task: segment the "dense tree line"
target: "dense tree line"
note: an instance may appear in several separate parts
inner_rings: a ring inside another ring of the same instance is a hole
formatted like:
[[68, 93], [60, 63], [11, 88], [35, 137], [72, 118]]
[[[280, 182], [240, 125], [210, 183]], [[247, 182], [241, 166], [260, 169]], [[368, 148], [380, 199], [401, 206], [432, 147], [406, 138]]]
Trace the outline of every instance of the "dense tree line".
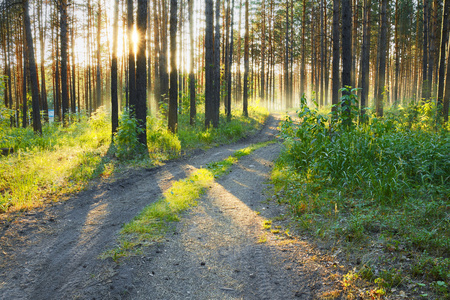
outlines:
[[[48, 122], [49, 109], [53, 109], [55, 121], [64, 123], [76, 121], [76, 113], [90, 115], [103, 105], [112, 112], [113, 132], [117, 129], [119, 112], [128, 108], [143, 129], [148, 111], [167, 117], [169, 129], [176, 132], [179, 114], [189, 113], [191, 124], [195, 123], [198, 104], [205, 107], [205, 126], [219, 126], [219, 110], [224, 111], [229, 121], [235, 109], [247, 114], [249, 101], [258, 99], [269, 108], [289, 108], [297, 106], [302, 95], [316, 99], [320, 106], [337, 103], [340, 96], [338, 89], [345, 86], [358, 87], [362, 116], [367, 106], [374, 106], [377, 115], [382, 116], [384, 106], [424, 100], [435, 102], [443, 119], [448, 120], [450, 85], [448, 66], [448, 36], [450, 0], [316, 0], [312, 1], [274, 0], [169, 0], [52, 0], [1, 0], [0, 5], [0, 71], [5, 77], [5, 87], [2, 92], [4, 106], [14, 111], [11, 120], [12, 126], [32, 126], [36, 132], [41, 132], [41, 122]], [[144, 129], [139, 140], [144, 143], [146, 137]]]

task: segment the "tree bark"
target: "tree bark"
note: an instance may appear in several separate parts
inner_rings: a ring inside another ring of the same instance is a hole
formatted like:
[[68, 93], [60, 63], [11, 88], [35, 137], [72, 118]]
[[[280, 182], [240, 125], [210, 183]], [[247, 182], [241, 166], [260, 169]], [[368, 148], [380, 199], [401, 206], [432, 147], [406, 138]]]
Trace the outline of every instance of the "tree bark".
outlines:
[[118, 14], [119, 10], [118, 6], [119, 4], [119, 0], [114, 0], [114, 10], [113, 33], [113, 44], [112, 51], [111, 74], [111, 110], [112, 132], [112, 136], [114, 139], [114, 135], [117, 131], [119, 125], [118, 116], [118, 91], [117, 87], [118, 75], [117, 56], [118, 38]]
[[[340, 0], [333, 0], [333, 35], [332, 33], [333, 39], [333, 51], [332, 74], [332, 105], [337, 105], [339, 102], [339, 89], [340, 85], [339, 78], [339, 68], [340, 56], [339, 23], [339, 12]], [[336, 106], [333, 106], [332, 109], [334, 111], [336, 110]]]
[[442, 22], [441, 32], [440, 55], [439, 73], [438, 92], [437, 103], [439, 114], [443, 113], [442, 107], [443, 105], [444, 89], [445, 71], [446, 57], [447, 59], [446, 51], [448, 40], [450, 5], [450, 0], [444, 0], [444, 4]]
[[131, 114], [131, 116], [135, 116], [136, 102], [136, 65], [135, 58], [134, 43], [132, 38], [133, 34], [134, 19], [133, 14], [133, 0], [127, 0], [127, 22], [128, 54], [128, 96], [128, 101], [129, 107]]
[[243, 113], [245, 117], [248, 117], [248, 84], [249, 62], [249, 19], [249, 5], [248, 1], [250, 0], [245, 0], [245, 26], [244, 47], [244, 79], [243, 94], [244, 92], [243, 99]]
[[[347, 88], [351, 86], [352, 82], [351, 83], [352, 75], [351, 77], [352, 59], [352, 13], [351, 0], [342, 0], [342, 61], [343, 65], [342, 74], [342, 84], [343, 88]], [[345, 101], [343, 104], [343, 110], [350, 110], [349, 103]], [[348, 119], [344, 119], [344, 126], [350, 126], [352, 120]], [[347, 89], [342, 92], [343, 96], [349, 95], [350, 91]]]
[[67, 63], [68, 55], [67, 51], [68, 47], [67, 26], [67, 0], [61, 0], [60, 5], [60, 24], [61, 46], [61, 95], [62, 113], [62, 117], [61, 122], [62, 120], [64, 127], [66, 124], [66, 116], [69, 111], [69, 101], [68, 78], [68, 68]]
[[378, 91], [376, 101], [376, 112], [378, 117], [383, 117], [383, 100], [385, 88], [386, 66], [386, 52], [389, 42], [386, 38], [387, 34], [387, 12], [386, 14], [387, 6], [387, 0], [382, 0], [381, 9], [381, 16], [380, 39], [380, 44], [379, 50], [380, 56], [378, 76], [379, 76], [378, 85]]
[[145, 35], [147, 28], [147, 8], [148, 0], [138, 0], [137, 5], [137, 31], [139, 32], [138, 45], [136, 60], [136, 106], [135, 115], [141, 130], [138, 134], [138, 141], [147, 149], [146, 119], [147, 115], [147, 107], [146, 103], [147, 95], [147, 81], [146, 58], [146, 44]]
[[28, 55], [29, 74], [31, 80], [32, 102], [33, 129], [35, 133], [42, 134], [42, 129], [40, 117], [39, 98], [38, 82], [38, 78], [35, 60], [34, 53], [33, 41], [31, 31], [30, 19], [29, 14], [29, 4], [28, 0], [23, 0], [24, 10], [24, 18], [26, 45], [27, 50], [25, 51]]
[[360, 110], [360, 120], [364, 123], [364, 119], [366, 108], [368, 101], [367, 101], [369, 93], [369, 78], [370, 56], [370, 18], [371, 4], [371, 0], [365, 0], [364, 7], [364, 20], [363, 37], [363, 41], [361, 59], [361, 87]]
[[190, 46], [189, 73], [190, 107], [190, 124], [191, 126], [195, 125], [196, 115], [196, 81], [194, 71], [194, 32], [193, 9], [193, 4], [194, 0], [188, 0], [189, 22], [189, 30]]
[[178, 81], [177, 83], [178, 76], [176, 59], [177, 47], [176, 39], [177, 37], [177, 0], [171, 0], [170, 3], [170, 69], [171, 67], [170, 74], [169, 111], [168, 120], [168, 129], [173, 133], [177, 132], [178, 114], [177, 110], [178, 106]]
[[208, 128], [210, 127], [213, 121], [213, 109], [215, 99], [214, 86], [214, 46], [213, 44], [214, 36], [213, 28], [214, 30], [213, 17], [213, 0], [205, 0], [205, 17], [206, 21], [205, 34], [205, 127]]

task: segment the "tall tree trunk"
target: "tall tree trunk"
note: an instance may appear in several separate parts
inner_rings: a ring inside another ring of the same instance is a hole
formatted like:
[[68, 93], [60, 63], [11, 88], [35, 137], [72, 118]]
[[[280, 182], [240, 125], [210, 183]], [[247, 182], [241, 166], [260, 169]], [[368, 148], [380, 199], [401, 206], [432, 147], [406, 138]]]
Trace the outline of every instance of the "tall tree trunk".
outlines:
[[60, 24], [61, 46], [61, 93], [62, 115], [62, 119], [63, 125], [66, 125], [66, 116], [69, 111], [69, 101], [68, 78], [68, 68], [67, 64], [68, 54], [67, 52], [68, 48], [67, 25], [67, 0], [61, 0], [60, 5]]
[[437, 100], [438, 110], [440, 114], [442, 114], [442, 110], [444, 91], [445, 69], [446, 60], [447, 56], [446, 53], [446, 49], [448, 41], [449, 22], [450, 4], [450, 0], [444, 0], [444, 4], [441, 30], [440, 56], [439, 70], [438, 95]]
[[135, 115], [141, 130], [138, 134], [138, 141], [147, 149], [146, 119], [147, 115], [147, 107], [146, 103], [147, 95], [147, 81], [146, 58], [146, 44], [145, 35], [147, 28], [147, 8], [148, 0], [138, 0], [137, 5], [137, 30], [140, 34], [138, 40], [138, 46], [136, 58], [136, 106]]
[[325, 27], [324, 20], [324, 0], [321, 0], [320, 5], [320, 81], [319, 104], [322, 107], [324, 104], [324, 79], [325, 59], [325, 50], [324, 41], [325, 37], [324, 28]]
[[167, 62], [167, 51], [168, 45], [167, 47], [168, 42], [167, 37], [167, 28], [168, 24], [167, 19], [167, 5], [166, 0], [161, 0], [162, 5], [161, 24], [161, 35], [160, 33], [161, 40], [160, 63], [160, 79], [161, 101], [167, 103], [168, 96], [169, 92], [169, 80]]
[[397, 103], [398, 99], [399, 87], [399, 78], [400, 60], [400, 56], [399, 39], [398, 35], [399, 27], [399, 9], [398, 0], [395, 0], [395, 69], [394, 88], [394, 92], [393, 97], [394, 103]]
[[205, 30], [205, 127], [209, 128], [213, 122], [214, 106], [215, 99], [214, 84], [214, 47], [213, 43], [214, 39], [214, 31], [213, 0], [205, 0], [205, 19], [206, 23]]
[[430, 0], [423, 0], [423, 60], [422, 58], [423, 65], [422, 78], [423, 82], [422, 87], [422, 98], [427, 99], [430, 97], [430, 93], [431, 91], [429, 85], [427, 73], [428, 69], [428, 8], [429, 10], [428, 1]]
[[383, 117], [383, 99], [385, 88], [386, 64], [386, 53], [389, 42], [386, 40], [387, 32], [387, 12], [386, 14], [387, 6], [387, 0], [382, 0], [381, 9], [381, 17], [380, 40], [379, 50], [380, 56], [379, 69], [378, 73], [379, 79], [378, 91], [376, 101], [376, 112], [378, 117]]
[[220, 79], [220, 0], [216, 0], [215, 11], [215, 27], [214, 50], [214, 68], [215, 66], [214, 73], [214, 96], [213, 117], [213, 128], [217, 128], [219, 124], [220, 97], [221, 84]]
[[188, 0], [189, 22], [190, 53], [189, 56], [190, 57], [189, 62], [189, 86], [190, 94], [189, 92], [190, 98], [190, 125], [194, 125], [196, 117], [196, 83], [194, 71], [194, 31], [193, 8], [193, 4], [194, 0]]
[[261, 71], [260, 69], [261, 73], [260, 75], [261, 79], [260, 96], [261, 100], [265, 100], [265, 47], [266, 49], [265, 42], [265, 26], [266, 22], [265, 5], [265, 0], [262, 0], [261, 5]]
[[128, 47], [128, 88], [129, 92], [128, 101], [131, 115], [135, 116], [136, 102], [136, 69], [135, 54], [133, 36], [134, 17], [133, 16], [133, 0], [127, 0], [127, 25], [128, 31], [127, 29]]
[[[23, 65], [22, 69], [23, 73], [22, 82], [22, 127], [25, 128], [28, 126], [28, 114], [27, 93], [27, 43], [25, 33], [26, 28], [24, 23], [24, 31], [23, 38], [24, 40], [22, 48], [23, 61]], [[22, 3], [28, 7], [28, 2], [25, 1]], [[25, 6], [24, 8], [24, 15], [25, 17]], [[27, 7], [26, 11], [28, 11]]]
[[112, 51], [111, 74], [111, 110], [112, 132], [112, 136], [114, 139], [114, 135], [117, 131], [119, 125], [118, 116], [118, 91], [117, 87], [118, 75], [117, 56], [118, 38], [118, 26], [119, 0], [114, 0], [114, 10], [113, 33], [113, 42]]
[[244, 92], [243, 99], [243, 113], [245, 117], [248, 117], [248, 84], [249, 62], [249, 4], [249, 0], [245, 0], [245, 26], [244, 47], [244, 81], [243, 94]]
[[226, 98], [228, 110], [227, 111], [227, 121], [231, 121], [231, 115], [232, 117], [231, 110], [231, 91], [232, 93], [231, 85], [232, 87], [231, 80], [231, 73], [233, 58], [233, 54], [234, 34], [233, 28], [234, 22], [234, 0], [232, 0], [231, 13], [231, 33], [229, 51], [229, 66], [228, 70], [229, 70], [228, 74], [227, 83], [227, 91], [228, 89], [227, 96], [227, 100]]
[[154, 74], [155, 78], [154, 87], [154, 96], [156, 104], [156, 111], [159, 111], [159, 106], [161, 99], [162, 101], [161, 93], [160, 78], [161, 80], [160, 71], [160, 57], [161, 53], [160, 46], [160, 33], [161, 23], [159, 15], [160, 6], [158, 0], [154, 0], [154, 23], [155, 45], [155, 57]]
[[102, 88], [101, 75], [101, 58], [100, 54], [101, 46], [100, 42], [102, 41], [100, 40], [101, 34], [101, 20], [102, 16], [101, 7], [101, 0], [99, 0], [98, 3], [97, 24], [97, 57], [96, 78], [96, 98], [97, 102], [95, 108], [97, 108], [101, 106], [103, 102], [102, 100], [102, 96], [101, 92]]
[[300, 90], [301, 96], [306, 93], [306, 89], [306, 56], [306, 44], [305, 40], [306, 34], [305, 35], [306, 23], [306, 0], [303, 0], [303, 4], [302, 23], [302, 46], [301, 50], [302, 54], [301, 59], [301, 72], [300, 70], [301, 76]]
[[286, 0], [285, 4], [286, 4], [285, 33], [285, 41], [284, 62], [284, 83], [285, 99], [286, 109], [292, 108], [291, 107], [290, 99], [289, 78], [289, 0]]
[[[333, 0], [333, 51], [332, 74], [332, 105], [337, 105], [339, 102], [339, 89], [340, 87], [339, 76], [340, 48], [340, 42], [339, 37], [340, 33], [339, 28], [339, 12], [340, 0]], [[336, 106], [333, 106], [332, 109], [334, 111], [336, 110]]]
[[[352, 13], [351, 0], [342, 0], [342, 62], [343, 66], [342, 73], [342, 86], [345, 88], [351, 86], [351, 77], [352, 57]], [[343, 104], [345, 110], [350, 110], [350, 104], [346, 100]], [[348, 127], [352, 124], [350, 119], [344, 119], [344, 125]], [[347, 96], [351, 93], [347, 89], [342, 92], [343, 96]]]
[[241, 43], [241, 33], [242, 13], [242, 0], [239, 0], [239, 15], [238, 32], [237, 53], [237, 72], [236, 76], [237, 86], [237, 97], [238, 101], [240, 101], [242, 96], [241, 69], [241, 48], [242, 50]]
[[178, 77], [176, 57], [177, 49], [177, 45], [176, 41], [177, 37], [177, 0], [171, 0], [170, 3], [170, 69], [171, 67], [170, 74], [169, 110], [168, 121], [168, 127], [170, 131], [174, 133], [177, 131], [178, 115], [177, 109], [178, 107], [178, 83], [177, 81]]
[[368, 103], [367, 99], [369, 94], [369, 78], [370, 56], [370, 18], [371, 4], [371, 0], [364, 0], [364, 20], [363, 37], [363, 41], [361, 59], [361, 87], [360, 108], [361, 106], [360, 115], [361, 115], [360, 119], [363, 123], [366, 109]]
[[42, 106], [41, 108], [43, 112], [44, 121], [47, 122], [49, 121], [48, 114], [48, 107], [46, 87], [45, 72], [45, 31], [46, 26], [43, 25], [44, 21], [42, 20], [43, 16], [42, 17], [43, 11], [43, 5], [42, 0], [40, 0], [39, 15], [39, 24], [40, 46], [40, 61], [41, 83], [41, 98], [40, 96]]

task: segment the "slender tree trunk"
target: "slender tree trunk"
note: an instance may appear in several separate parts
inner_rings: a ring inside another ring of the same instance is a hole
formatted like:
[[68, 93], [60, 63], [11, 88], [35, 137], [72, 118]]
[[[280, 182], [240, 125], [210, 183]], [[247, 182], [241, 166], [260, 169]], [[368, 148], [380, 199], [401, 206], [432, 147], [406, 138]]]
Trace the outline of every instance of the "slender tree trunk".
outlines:
[[188, 0], [189, 22], [189, 30], [190, 46], [189, 73], [190, 107], [190, 124], [191, 126], [195, 125], [196, 115], [196, 83], [194, 71], [194, 32], [193, 8], [193, 0]]
[[62, 0], [60, 3], [60, 24], [61, 46], [61, 93], [62, 115], [62, 119], [63, 125], [66, 125], [66, 116], [69, 111], [69, 101], [68, 78], [68, 68], [67, 63], [68, 55], [67, 51], [68, 49], [67, 44], [68, 46], [67, 27], [67, 0]]
[[96, 78], [96, 104], [95, 108], [97, 108], [101, 106], [103, 102], [101, 92], [102, 88], [101, 75], [101, 58], [100, 54], [101, 44], [100, 45], [101, 22], [102, 14], [101, 9], [101, 5], [100, 0], [98, 2], [97, 24], [97, 57]]
[[286, 0], [285, 5], [286, 3], [285, 30], [285, 41], [284, 62], [284, 83], [285, 99], [286, 109], [290, 109], [291, 107], [290, 99], [289, 78], [289, 25], [289, 0]]
[[319, 105], [322, 106], [324, 105], [324, 79], [325, 59], [325, 50], [324, 41], [325, 37], [324, 26], [325, 28], [324, 19], [324, 0], [321, 0], [320, 5], [320, 80], [319, 85], [320, 83], [319, 101]]
[[367, 99], [369, 94], [369, 82], [370, 44], [370, 18], [371, 4], [371, 0], [364, 0], [364, 20], [363, 37], [363, 41], [361, 59], [361, 94], [360, 103], [361, 109], [360, 111], [361, 115], [360, 119], [363, 123], [366, 109], [368, 103]]
[[205, 127], [209, 128], [213, 122], [214, 106], [215, 99], [214, 82], [214, 43], [213, 45], [214, 37], [214, 26], [213, 22], [214, 18], [213, 13], [213, 0], [205, 0], [205, 17], [206, 21], [205, 34]]
[[386, 14], [387, 6], [387, 0], [382, 0], [381, 11], [381, 20], [380, 37], [380, 41], [381, 41], [379, 50], [380, 56], [379, 70], [378, 72], [379, 80], [378, 91], [376, 101], [376, 112], [378, 117], [383, 117], [383, 99], [385, 88], [386, 64], [386, 51], [389, 43], [386, 39], [387, 33], [387, 12]]
[[114, 135], [117, 131], [119, 125], [118, 116], [118, 91], [117, 87], [118, 75], [117, 56], [118, 38], [118, 26], [119, 0], [114, 0], [114, 10], [113, 33], [113, 44], [112, 51], [111, 74], [111, 109], [112, 131], [112, 136], [114, 139]]
[[158, 0], [154, 0], [154, 23], [155, 45], [155, 60], [154, 73], [155, 77], [154, 88], [154, 96], [156, 104], [156, 111], [159, 111], [159, 105], [162, 98], [161, 94], [160, 77], [161, 79], [160, 72], [160, 57], [161, 53], [160, 46], [160, 32], [161, 24], [159, 16], [160, 5]]
[[[40, 117], [39, 101], [38, 78], [35, 60], [34, 54], [34, 50], [32, 37], [30, 20], [29, 13], [29, 5], [28, 0], [23, 1], [24, 19], [25, 35], [26, 49], [24, 49], [24, 53], [28, 54], [28, 63], [30, 79], [31, 83], [32, 99], [32, 109], [33, 125], [33, 129], [35, 133], [42, 134], [42, 129]], [[24, 75], [24, 90], [26, 96], [26, 80]], [[25, 97], [24, 106], [26, 106], [26, 97]], [[24, 70], [26, 70], [26, 65], [24, 62]], [[26, 114], [24, 114], [24, 120], [26, 120]]]
[[422, 98], [427, 99], [430, 97], [430, 93], [431, 91], [428, 85], [428, 80], [427, 82], [428, 76], [427, 77], [428, 65], [428, 8], [429, 10], [428, 1], [430, 0], [423, 0], [423, 60], [422, 58], [423, 65], [422, 78], [423, 82], [422, 87]]
[[217, 128], [219, 123], [220, 99], [221, 82], [220, 81], [220, 0], [216, 0], [215, 11], [215, 27], [214, 50], [214, 93], [213, 120], [212, 118], [214, 128]]
[[243, 94], [244, 92], [243, 99], [243, 113], [245, 117], [248, 117], [248, 84], [249, 62], [249, 4], [249, 0], [245, 0], [245, 26], [244, 47], [244, 81]]
[[138, 141], [147, 149], [146, 119], [147, 115], [147, 107], [146, 103], [147, 95], [147, 81], [146, 58], [146, 44], [145, 35], [147, 28], [147, 10], [148, 0], [138, 0], [137, 5], [137, 29], [140, 34], [138, 40], [138, 46], [136, 60], [136, 106], [135, 115], [141, 130], [138, 134]]
[[303, 0], [303, 4], [302, 23], [302, 41], [301, 54], [302, 52], [301, 61], [301, 72], [300, 70], [301, 76], [300, 89], [301, 97], [306, 91], [306, 56], [306, 44], [305, 40], [306, 34], [305, 35], [306, 23], [306, 0]]
[[399, 78], [400, 60], [400, 56], [399, 39], [398, 34], [399, 28], [399, 9], [398, 0], [396, 0], [395, 3], [395, 64], [394, 93], [393, 95], [394, 103], [397, 103], [398, 99], [399, 87]]
[[41, 109], [42, 109], [43, 113], [44, 121], [49, 123], [48, 112], [48, 107], [46, 87], [45, 72], [45, 28], [46, 28], [43, 24], [42, 16], [43, 12], [43, 5], [41, 0], [39, 10], [39, 24], [40, 46], [40, 62], [41, 84], [41, 97], [40, 97], [42, 105]]
[[133, 37], [132, 39], [133, 33], [134, 20], [133, 13], [133, 0], [127, 0], [127, 25], [128, 31], [127, 29], [128, 47], [128, 87], [129, 95], [128, 100], [130, 111], [132, 116], [135, 116], [136, 102], [137, 95], [136, 86], [136, 67], [134, 46]]
[[177, 0], [171, 0], [170, 3], [170, 69], [171, 67], [170, 74], [169, 110], [168, 123], [168, 127], [170, 131], [174, 133], [177, 131], [178, 119], [178, 114], [177, 110], [178, 106], [178, 81], [177, 83], [178, 76], [176, 59], [177, 47], [176, 39], [177, 37]]
[[448, 41], [449, 22], [450, 4], [450, 0], [444, 0], [444, 4], [441, 31], [440, 55], [439, 74], [438, 92], [437, 103], [439, 113], [442, 114], [442, 109], [444, 93], [445, 66], [447, 57], [446, 53], [446, 49]]
[[[345, 88], [351, 86], [352, 82], [351, 83], [352, 53], [352, 13], [351, 0], [342, 0], [342, 61], [343, 65], [342, 74], [342, 86]], [[343, 104], [345, 110], [350, 110], [350, 104], [345, 101]], [[351, 120], [346, 118], [344, 125], [348, 127], [351, 125]], [[342, 94], [345, 96], [350, 94], [350, 91], [344, 90]]]
[[242, 11], [242, 0], [239, 0], [239, 15], [238, 32], [237, 53], [237, 72], [236, 76], [237, 84], [237, 97], [238, 101], [241, 101], [242, 97], [241, 68], [241, 48], [242, 50], [241, 43], [241, 31]]
[[167, 35], [167, 28], [168, 24], [167, 19], [168, 14], [167, 11], [167, 5], [166, 0], [161, 0], [162, 6], [162, 11], [161, 18], [162, 24], [160, 33], [161, 40], [160, 63], [160, 78], [161, 100], [162, 102], [166, 103], [169, 95], [169, 80], [167, 62], [167, 50], [168, 46]]
[[260, 78], [261, 76], [260, 96], [261, 100], [265, 100], [265, 47], [266, 49], [265, 40], [265, 26], [266, 22], [265, 5], [265, 0], [262, 0], [261, 5], [261, 68], [260, 73], [261, 71]]
[[227, 96], [227, 108], [228, 106], [227, 115], [227, 121], [231, 121], [231, 115], [232, 117], [231, 110], [231, 91], [232, 93], [231, 86], [232, 86], [231, 81], [231, 73], [233, 58], [233, 54], [234, 34], [233, 30], [234, 22], [234, 0], [232, 0], [231, 13], [231, 33], [229, 51], [229, 69], [227, 81], [227, 91], [228, 89]]
[[332, 74], [332, 106], [333, 104], [332, 110], [334, 111], [336, 110], [336, 106], [339, 102], [339, 90], [340, 86], [339, 77], [340, 48], [340, 44], [339, 35], [340, 35], [339, 28], [339, 12], [340, 0], [333, 0], [333, 51]]

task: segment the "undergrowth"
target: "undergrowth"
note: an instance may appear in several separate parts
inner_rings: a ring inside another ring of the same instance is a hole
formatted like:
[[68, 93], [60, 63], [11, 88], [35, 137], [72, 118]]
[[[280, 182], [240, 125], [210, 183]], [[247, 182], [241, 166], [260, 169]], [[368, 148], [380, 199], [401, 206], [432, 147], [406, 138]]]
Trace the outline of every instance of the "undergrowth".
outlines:
[[432, 101], [389, 109], [383, 118], [376, 118], [369, 110], [365, 122], [357, 123], [357, 103], [351, 106], [349, 115], [343, 115], [342, 103], [337, 108], [335, 115], [320, 114], [317, 109], [308, 107], [304, 98], [296, 119], [288, 118], [282, 123], [281, 135], [284, 139], [284, 149], [271, 176], [280, 193], [279, 201], [288, 204], [300, 228], [324, 240], [333, 241], [335, 249], [347, 249], [348, 256], [359, 256], [360, 269], [367, 280], [382, 282], [381, 287], [388, 290], [403, 284], [415, 284], [426, 278], [427, 287], [433, 287], [440, 298], [449, 297], [450, 271], [449, 257], [450, 249], [450, 141], [449, 128], [442, 125], [436, 126], [436, 109]]
[[48, 201], [59, 201], [66, 195], [84, 189], [94, 178], [106, 179], [119, 170], [126, 168], [151, 167], [165, 160], [177, 157], [192, 149], [209, 147], [219, 144], [233, 142], [251, 133], [262, 125], [268, 113], [260, 108], [255, 107], [250, 110], [250, 117], [246, 118], [238, 115], [229, 122], [224, 121], [225, 116], [222, 116], [219, 128], [204, 130], [202, 120], [202, 113], [198, 114], [196, 125], [191, 127], [186, 116], [180, 115], [179, 134], [172, 134], [167, 129], [166, 122], [149, 116], [147, 120], [148, 153], [143, 152], [137, 141], [136, 120], [130, 117], [125, 111], [120, 118], [120, 126], [112, 144], [111, 137], [111, 121], [105, 110], [101, 108], [89, 118], [82, 116], [80, 122], [74, 122], [64, 127], [59, 123], [43, 124], [43, 135], [36, 135], [31, 128], [11, 128], [7, 109], [0, 110], [0, 148], [12, 149], [12, 154], [0, 158], [0, 213], [5, 212], [28, 210], [39, 206]]

